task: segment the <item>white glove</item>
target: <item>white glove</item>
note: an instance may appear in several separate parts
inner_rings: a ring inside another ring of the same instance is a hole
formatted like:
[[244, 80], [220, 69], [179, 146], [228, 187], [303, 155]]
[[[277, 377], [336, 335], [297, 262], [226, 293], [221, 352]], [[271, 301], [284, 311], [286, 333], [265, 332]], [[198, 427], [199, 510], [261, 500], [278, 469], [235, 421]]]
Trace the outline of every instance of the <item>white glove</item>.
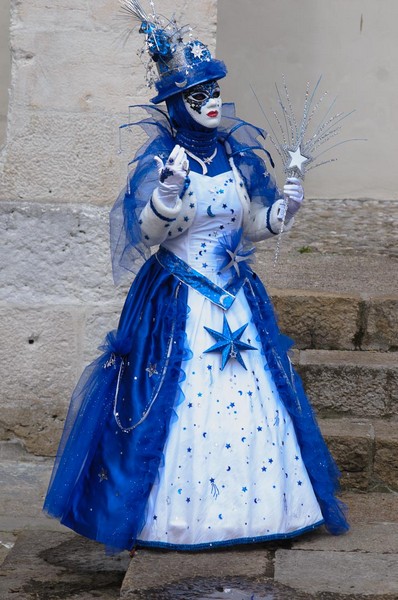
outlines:
[[183, 147], [176, 145], [169, 156], [165, 165], [160, 157], [156, 156], [154, 158], [157, 164], [159, 177], [158, 192], [158, 198], [161, 202], [170, 207], [174, 206], [183, 190], [186, 178], [189, 172], [189, 164], [186, 153]]
[[[304, 199], [304, 191], [301, 180], [295, 177], [287, 178], [283, 189], [284, 197], [287, 201], [287, 207], [285, 219], [288, 223], [291, 219], [299, 209]], [[283, 219], [283, 211], [281, 211], [282, 215], [278, 215], [278, 218], [281, 222]]]

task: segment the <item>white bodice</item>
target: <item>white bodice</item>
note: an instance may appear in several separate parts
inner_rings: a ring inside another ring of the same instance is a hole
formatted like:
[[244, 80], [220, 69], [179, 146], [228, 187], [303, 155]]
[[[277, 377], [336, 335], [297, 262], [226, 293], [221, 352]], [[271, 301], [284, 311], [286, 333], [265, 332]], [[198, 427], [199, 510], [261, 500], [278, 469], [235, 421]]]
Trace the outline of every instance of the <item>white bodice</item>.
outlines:
[[[216, 283], [221, 284], [230, 278], [230, 273], [219, 274], [220, 264], [220, 258], [215, 251], [221, 239], [226, 239], [234, 231], [238, 230], [242, 224], [243, 212], [240, 200], [236, 190], [232, 170], [212, 177], [194, 173], [190, 173], [191, 183], [196, 197], [197, 207], [196, 214], [190, 227], [179, 236], [165, 241], [162, 245], [186, 262], [195, 269]], [[189, 200], [189, 196], [184, 202]]]

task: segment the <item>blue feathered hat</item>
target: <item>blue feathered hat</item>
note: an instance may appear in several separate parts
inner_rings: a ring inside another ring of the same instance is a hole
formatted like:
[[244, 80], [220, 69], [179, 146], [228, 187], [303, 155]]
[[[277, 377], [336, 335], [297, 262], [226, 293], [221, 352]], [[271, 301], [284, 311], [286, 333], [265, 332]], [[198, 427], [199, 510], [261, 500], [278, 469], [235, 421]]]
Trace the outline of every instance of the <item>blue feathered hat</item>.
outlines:
[[198, 40], [184, 41], [184, 35], [192, 30], [189, 26], [178, 27], [175, 21], [167, 21], [167, 23], [156, 14], [147, 15], [137, 0], [121, 0], [123, 9], [141, 23], [139, 32], [145, 34], [145, 46], [150, 57], [147, 67], [147, 82], [149, 87], [155, 86], [158, 94], [150, 100], [156, 105], [166, 99], [200, 83], [223, 78], [228, 73], [225, 64], [221, 61], [213, 58], [207, 46]]

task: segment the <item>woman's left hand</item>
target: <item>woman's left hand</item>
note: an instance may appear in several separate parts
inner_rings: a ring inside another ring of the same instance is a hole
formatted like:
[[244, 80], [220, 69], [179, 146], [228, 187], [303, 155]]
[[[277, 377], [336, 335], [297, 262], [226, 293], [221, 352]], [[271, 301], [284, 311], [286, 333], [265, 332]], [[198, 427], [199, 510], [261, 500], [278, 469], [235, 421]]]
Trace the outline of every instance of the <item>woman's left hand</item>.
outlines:
[[288, 204], [286, 214], [286, 221], [289, 221], [295, 214], [299, 209], [304, 199], [304, 191], [302, 183], [300, 179], [296, 177], [287, 177], [283, 190], [284, 196], [288, 201]]

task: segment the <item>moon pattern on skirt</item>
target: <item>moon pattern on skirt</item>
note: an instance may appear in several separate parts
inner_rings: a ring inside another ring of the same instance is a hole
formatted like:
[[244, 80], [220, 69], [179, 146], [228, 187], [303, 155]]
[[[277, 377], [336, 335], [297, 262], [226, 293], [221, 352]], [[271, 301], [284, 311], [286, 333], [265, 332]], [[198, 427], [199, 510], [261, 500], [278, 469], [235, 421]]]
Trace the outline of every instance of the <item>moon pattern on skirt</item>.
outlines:
[[178, 88], [182, 88], [186, 87], [186, 86], [188, 82], [186, 78], [184, 81], [180, 82], [175, 82], [175, 84]]
[[207, 213], [209, 217], [214, 217], [217, 216], [212, 213], [212, 208], [210, 204], [207, 209]]

